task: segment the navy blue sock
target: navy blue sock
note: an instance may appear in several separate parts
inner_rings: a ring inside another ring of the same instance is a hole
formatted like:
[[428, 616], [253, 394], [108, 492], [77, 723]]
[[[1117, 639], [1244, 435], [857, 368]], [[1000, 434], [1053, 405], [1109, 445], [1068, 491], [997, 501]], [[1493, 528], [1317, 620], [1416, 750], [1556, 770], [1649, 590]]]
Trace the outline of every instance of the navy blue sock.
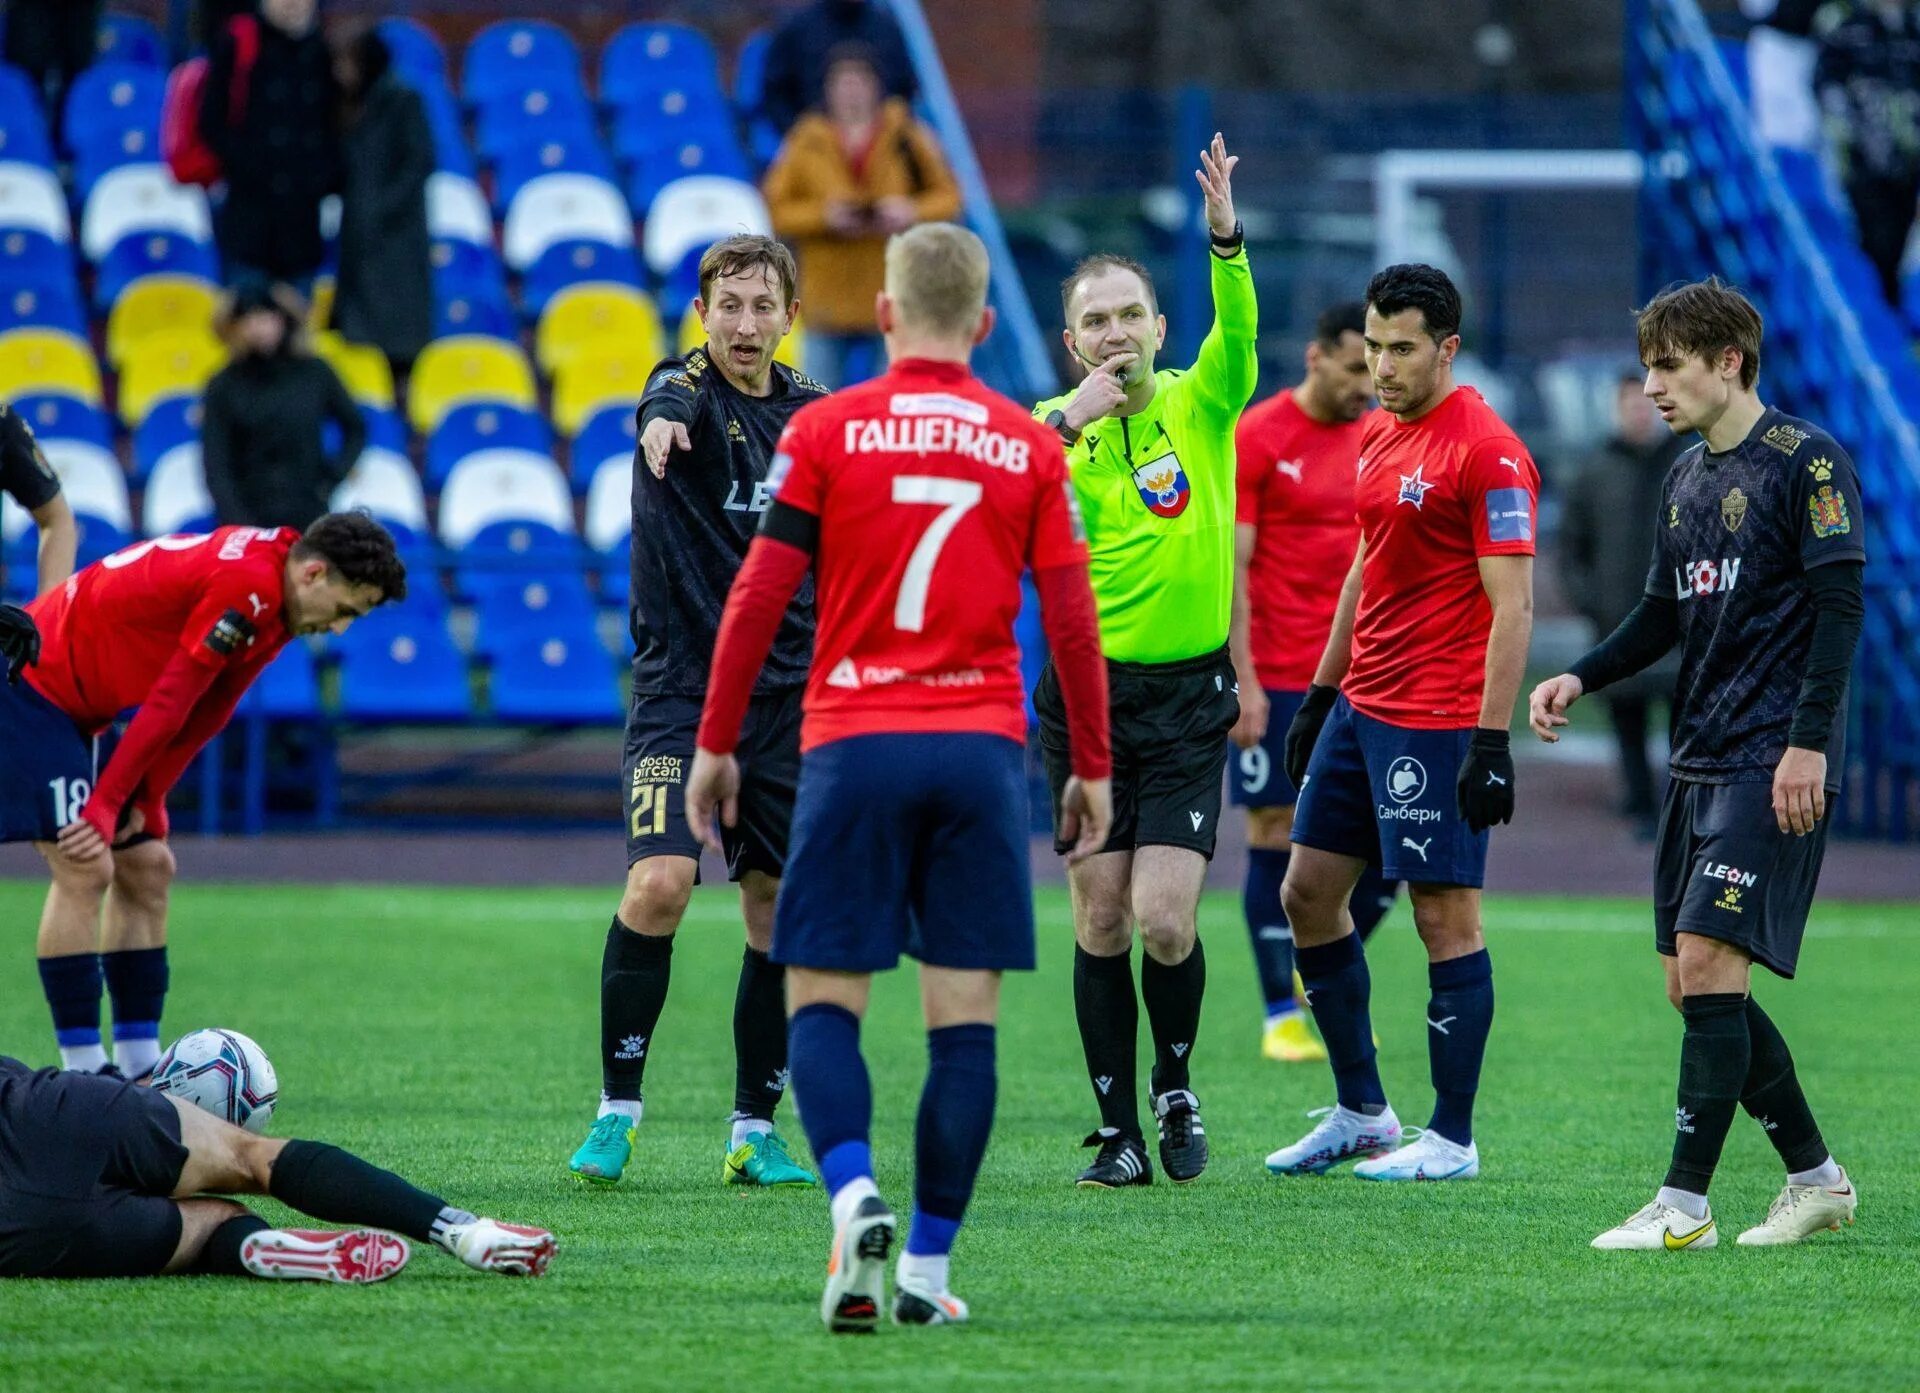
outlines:
[[861, 1175], [872, 1175], [870, 1136], [872, 1096], [868, 1072], [859, 1048], [860, 1021], [853, 1013], [835, 1004], [817, 1003], [802, 1008], [790, 1018], [788, 1045], [790, 1081], [812, 1152], [821, 1164], [822, 1178], [830, 1196]]
[[1428, 1007], [1430, 1070], [1437, 1101], [1428, 1128], [1463, 1147], [1472, 1142], [1472, 1111], [1494, 1009], [1494, 994], [1489, 954], [1485, 948], [1463, 957], [1429, 964], [1430, 996]]
[[963, 1219], [991, 1134], [996, 1092], [996, 1030], [992, 1024], [975, 1023], [944, 1027], [928, 1031], [929, 1065], [917, 1116], [915, 1205], [906, 1251], [917, 1256], [948, 1254]]
[[1338, 1103], [1349, 1110], [1377, 1115], [1387, 1104], [1377, 1068], [1369, 1010], [1371, 983], [1358, 934], [1349, 934], [1329, 944], [1296, 948], [1296, 961], [1308, 994], [1308, 1003], [1326, 1048], [1334, 1071]]
[[64, 1049], [101, 1046], [100, 1007], [102, 991], [102, 972], [98, 953], [86, 953], [39, 959], [38, 966], [44, 993], [50, 1008], [58, 1044]]
[[1249, 848], [1248, 865], [1243, 890], [1243, 906], [1266, 1013], [1271, 1018], [1297, 1009], [1293, 983], [1294, 951], [1292, 932], [1282, 907], [1280, 891], [1291, 856], [1288, 849]]
[[1385, 878], [1380, 867], [1368, 863], [1350, 894], [1349, 907], [1357, 934], [1363, 943], [1367, 940], [1393, 906], [1397, 894], [1399, 882]]
[[164, 1003], [169, 984], [167, 950], [164, 946], [102, 953], [99, 958], [112, 1006], [114, 1042], [146, 1040], [157, 1046]]

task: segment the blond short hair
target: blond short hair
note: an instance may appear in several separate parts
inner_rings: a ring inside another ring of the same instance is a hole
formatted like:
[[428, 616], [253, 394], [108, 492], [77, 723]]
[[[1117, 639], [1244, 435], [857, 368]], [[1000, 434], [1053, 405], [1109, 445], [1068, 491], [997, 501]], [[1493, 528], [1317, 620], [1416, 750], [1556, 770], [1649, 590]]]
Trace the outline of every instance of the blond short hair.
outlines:
[[979, 237], [964, 227], [948, 222], [923, 223], [889, 239], [885, 259], [885, 290], [895, 304], [904, 328], [953, 337], [972, 333], [986, 301], [990, 270], [988, 252]]

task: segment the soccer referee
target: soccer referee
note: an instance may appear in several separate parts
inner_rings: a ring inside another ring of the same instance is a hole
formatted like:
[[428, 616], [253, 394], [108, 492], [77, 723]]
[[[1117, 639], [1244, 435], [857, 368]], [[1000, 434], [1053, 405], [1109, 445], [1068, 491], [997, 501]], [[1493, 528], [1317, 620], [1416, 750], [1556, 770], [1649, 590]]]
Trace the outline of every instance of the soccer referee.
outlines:
[[1844, 762], [1845, 690], [1863, 619], [1864, 523], [1861, 494], [1850, 457], [1819, 427], [1764, 405], [1756, 393], [1763, 325], [1759, 313], [1738, 291], [1712, 278], [1668, 289], [1638, 314], [1638, 335], [1647, 393], [1674, 434], [1699, 432], [1703, 440], [1677, 458], [1665, 482], [1644, 598], [1611, 636], [1531, 694], [1530, 725], [1552, 743], [1575, 700], [1650, 666], [1678, 642], [1682, 656], [1672, 721], [1670, 780], [1660, 814], [1655, 874], [1655, 945], [1664, 965], [1667, 995], [1684, 1021], [1671, 1166], [1653, 1201], [1592, 1242], [1596, 1249], [1711, 1249], [1719, 1240], [1706, 1195], [1738, 1104], [1759, 1122], [1787, 1169], [1786, 1185], [1762, 1222], [1738, 1235], [1742, 1247], [1790, 1244], [1853, 1220], [1858, 1195], [1826, 1148], [1780, 1031], [1750, 993], [1753, 963], [1791, 980], [1823, 858], [1829, 805]]
[[[1068, 869], [1077, 942], [1074, 974], [1076, 1014], [1102, 1123], [1084, 1144], [1100, 1148], [1078, 1183], [1107, 1188], [1151, 1182], [1139, 1113], [1135, 1054], [1138, 1016], [1129, 952], [1136, 923], [1144, 945], [1140, 986], [1156, 1047], [1151, 1087], [1162, 1167], [1175, 1182], [1192, 1181], [1207, 1165], [1207, 1143], [1188, 1075], [1205, 985], [1204, 955], [1196, 933], [1197, 903], [1216, 838], [1227, 740], [1240, 708], [1227, 642], [1232, 604], [1235, 528], [1235, 421], [1255, 387], [1257, 305], [1229, 181], [1236, 161], [1216, 134], [1197, 171], [1212, 241], [1211, 277], [1216, 319], [1190, 372], [1153, 368], [1166, 329], [1147, 270], [1122, 256], [1096, 255], [1081, 262], [1062, 285], [1065, 345], [1090, 371], [1076, 392], [1040, 403], [1035, 410], [1066, 442], [1070, 477], [1085, 520], [1104, 653], [1108, 659], [1113, 757], [1113, 825], [1104, 851]], [[1067, 717], [1058, 682], [1050, 665], [1034, 694], [1056, 815], [1056, 851], [1069, 849], [1058, 824], [1061, 794], [1070, 775]]]

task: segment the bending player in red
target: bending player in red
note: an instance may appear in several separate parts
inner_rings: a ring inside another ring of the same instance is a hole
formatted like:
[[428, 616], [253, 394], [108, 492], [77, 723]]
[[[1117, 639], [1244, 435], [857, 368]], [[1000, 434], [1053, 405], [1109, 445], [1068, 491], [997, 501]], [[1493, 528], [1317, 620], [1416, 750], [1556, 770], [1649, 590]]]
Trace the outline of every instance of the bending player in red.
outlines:
[[974, 234], [951, 224], [925, 224], [890, 240], [877, 315], [892, 365], [886, 376], [806, 407], [792, 419], [771, 467], [779, 491], [728, 597], [685, 800], [694, 831], [717, 850], [713, 815], [733, 821], [741, 775], [733, 754], [754, 679], [790, 596], [813, 567], [819, 620], [802, 726], [802, 762], [786, 871], [775, 913], [772, 958], [787, 967], [791, 1082], [831, 1202], [835, 1233], [821, 1315], [831, 1331], [871, 1330], [879, 1318], [896, 1219], [875, 1188], [869, 1140], [873, 1098], [858, 1040], [872, 973], [895, 967], [902, 952], [919, 959], [930, 1063], [916, 1125], [916, 1199], [892, 1313], [896, 1323], [941, 1324], [967, 1320], [967, 1306], [948, 1291], [948, 1257], [987, 1145], [996, 1093], [995, 1038], [1000, 972], [1035, 966], [1024, 767], [1025, 711], [1013, 630], [1023, 569], [1033, 570], [1067, 710], [1074, 772], [1063, 793], [1063, 821], [1078, 861], [1103, 846], [1112, 820], [1106, 685], [1087, 561], [1058, 436], [970, 375], [969, 353], [990, 331], [987, 252]]
[[[223, 728], [249, 685], [294, 635], [338, 632], [379, 604], [405, 598], [406, 576], [390, 535], [372, 518], [358, 513], [323, 516], [303, 535], [287, 529], [235, 527], [150, 540], [106, 557], [26, 607], [39, 632], [40, 651], [23, 684], [0, 683], [0, 842], [32, 841], [51, 867], [52, 881], [37, 939], [39, 966], [65, 1068], [140, 1077], [157, 1063], [160, 1016], [167, 988], [166, 903], [176, 864], [168, 846], [167, 794], [203, 745]], [[103, 977], [113, 1007], [115, 1058], [109, 1066], [99, 1030]], [[103, 735], [122, 712], [138, 705], [138, 713], [102, 765]], [[102, 913], [110, 885], [114, 893], [102, 934]]]

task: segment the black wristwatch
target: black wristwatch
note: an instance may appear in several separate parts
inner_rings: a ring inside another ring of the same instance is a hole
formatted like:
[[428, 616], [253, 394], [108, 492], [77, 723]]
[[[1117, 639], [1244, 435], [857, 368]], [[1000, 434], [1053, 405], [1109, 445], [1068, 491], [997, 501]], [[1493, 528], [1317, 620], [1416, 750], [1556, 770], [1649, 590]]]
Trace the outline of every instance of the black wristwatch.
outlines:
[[1071, 446], [1077, 443], [1081, 433], [1068, 426], [1063, 409], [1056, 408], [1043, 419], [1044, 424], [1059, 434], [1066, 445]]
[[1225, 237], [1214, 234], [1209, 227], [1209, 240], [1214, 249], [1227, 252], [1229, 255], [1238, 250], [1244, 242], [1244, 229], [1242, 221], [1237, 219], [1231, 233]]

